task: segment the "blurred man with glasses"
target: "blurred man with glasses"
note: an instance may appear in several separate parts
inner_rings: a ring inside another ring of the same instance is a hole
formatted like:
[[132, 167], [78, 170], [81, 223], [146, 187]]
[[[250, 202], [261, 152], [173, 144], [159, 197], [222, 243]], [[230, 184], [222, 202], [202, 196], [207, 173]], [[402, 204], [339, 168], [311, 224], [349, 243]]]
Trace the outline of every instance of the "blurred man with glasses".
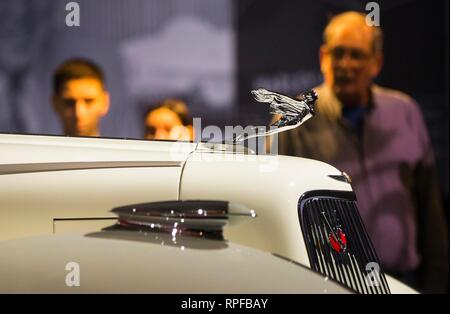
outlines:
[[448, 241], [447, 228], [436, 178], [434, 158], [429, 136], [418, 104], [410, 97], [402, 92], [381, 87], [372, 83], [382, 68], [383, 61], [381, 28], [366, 25], [365, 15], [355, 12], [347, 12], [336, 16], [330, 21], [324, 32], [324, 42], [320, 49], [320, 65], [324, 78], [324, 83], [315, 89], [319, 96], [315, 116], [299, 128], [278, 135], [278, 152], [282, 154], [317, 159], [331, 164], [350, 175], [358, 201], [359, 210], [385, 270], [389, 273], [424, 292], [448, 292]]

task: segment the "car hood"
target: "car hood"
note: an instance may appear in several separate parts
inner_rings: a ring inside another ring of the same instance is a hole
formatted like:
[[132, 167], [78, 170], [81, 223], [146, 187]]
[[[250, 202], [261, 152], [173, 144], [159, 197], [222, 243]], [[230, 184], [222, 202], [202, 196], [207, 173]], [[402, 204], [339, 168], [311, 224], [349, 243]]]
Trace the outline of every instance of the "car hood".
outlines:
[[[200, 293], [350, 293], [347, 289], [306, 268], [264, 252], [259, 251], [243, 246], [221, 241], [198, 239], [177, 239], [178, 245], [156, 233], [114, 232], [103, 231], [84, 235], [74, 234], [41, 236], [0, 242], [0, 292], [5, 293], [17, 292], [28, 293]], [[79, 286], [66, 285], [66, 277], [74, 275], [73, 270], [79, 273]]]

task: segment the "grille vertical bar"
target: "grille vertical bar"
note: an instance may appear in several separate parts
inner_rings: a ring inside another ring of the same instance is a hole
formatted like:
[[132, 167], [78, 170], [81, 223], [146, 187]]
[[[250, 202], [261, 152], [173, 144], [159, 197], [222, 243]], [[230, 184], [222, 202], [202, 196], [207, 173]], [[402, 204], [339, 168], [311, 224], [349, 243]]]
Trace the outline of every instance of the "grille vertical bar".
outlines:
[[[302, 196], [299, 201], [299, 217], [308, 254], [310, 260], [311, 268], [348, 287], [359, 293], [367, 294], [386, 294], [390, 292], [384, 273], [381, 269], [373, 271], [367, 267], [371, 265], [380, 265], [379, 260], [359, 214], [353, 192], [319, 191], [315, 191]], [[345, 235], [346, 242], [345, 249], [341, 251], [334, 250], [330, 243], [330, 236], [337, 234], [339, 228]]]

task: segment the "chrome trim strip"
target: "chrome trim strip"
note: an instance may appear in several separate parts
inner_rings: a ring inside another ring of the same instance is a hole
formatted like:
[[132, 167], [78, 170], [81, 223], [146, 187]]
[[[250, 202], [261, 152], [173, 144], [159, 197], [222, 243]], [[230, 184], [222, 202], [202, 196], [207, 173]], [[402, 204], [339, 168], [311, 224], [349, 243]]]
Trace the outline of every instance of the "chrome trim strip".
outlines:
[[188, 235], [192, 237], [199, 237], [223, 240], [223, 228], [227, 225], [234, 225], [240, 222], [255, 218], [257, 216], [254, 210], [252, 210], [243, 205], [232, 203], [225, 201], [199, 200], [176, 200], [174, 201], [167, 201], [137, 204], [113, 208], [111, 212], [118, 216], [117, 226], [125, 230], [145, 230], [155, 232], [171, 234], [175, 241], [177, 236]]
[[40, 163], [9, 164], [0, 164], [0, 175], [27, 173], [44, 172], [55, 171], [78, 170], [97, 169], [120, 168], [154, 167], [181, 167], [183, 162], [175, 161], [92, 161], [88, 162], [62, 162]]
[[109, 216], [101, 217], [95, 216], [97, 217], [67, 217], [53, 218], [53, 222], [66, 221], [82, 221], [101, 220], [117, 220], [117, 217], [113, 216]]

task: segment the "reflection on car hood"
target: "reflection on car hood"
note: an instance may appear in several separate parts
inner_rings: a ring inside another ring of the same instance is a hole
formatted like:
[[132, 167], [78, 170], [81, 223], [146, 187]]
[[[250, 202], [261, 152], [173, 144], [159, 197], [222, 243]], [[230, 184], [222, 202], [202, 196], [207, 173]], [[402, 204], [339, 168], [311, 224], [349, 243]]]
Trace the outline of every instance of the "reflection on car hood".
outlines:
[[[230, 243], [222, 249], [208, 250], [167, 246], [146, 241], [124, 240], [121, 235], [116, 238], [91, 235], [86, 236], [80, 235], [51, 235], [0, 242], [0, 292], [81, 293], [103, 292], [108, 293], [274, 293], [349, 293], [346, 289], [307, 269], [273, 256], [269, 253], [259, 251]], [[69, 272], [65, 269], [69, 262], [79, 266], [80, 286], [71, 287], [66, 285], [65, 279]]]

